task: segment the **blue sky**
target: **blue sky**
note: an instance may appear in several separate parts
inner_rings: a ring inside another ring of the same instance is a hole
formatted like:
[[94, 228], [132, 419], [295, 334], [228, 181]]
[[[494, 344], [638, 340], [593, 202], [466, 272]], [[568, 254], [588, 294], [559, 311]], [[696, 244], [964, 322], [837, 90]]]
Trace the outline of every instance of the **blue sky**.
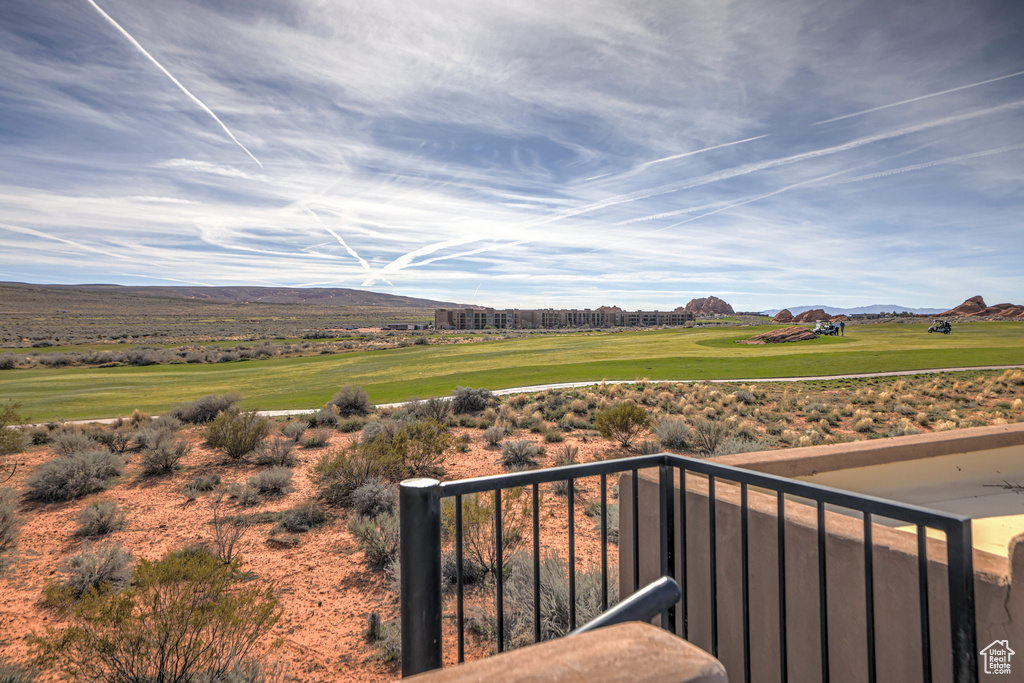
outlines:
[[179, 284], [355, 287], [485, 305], [674, 307], [698, 296], [717, 295], [744, 311], [801, 304], [951, 306], [979, 293], [990, 303], [1024, 303], [1024, 2], [974, 0], [613, 2], [474, 0], [428, 2], [272, 0], [2, 0], [0, 15], [0, 280], [57, 283]]

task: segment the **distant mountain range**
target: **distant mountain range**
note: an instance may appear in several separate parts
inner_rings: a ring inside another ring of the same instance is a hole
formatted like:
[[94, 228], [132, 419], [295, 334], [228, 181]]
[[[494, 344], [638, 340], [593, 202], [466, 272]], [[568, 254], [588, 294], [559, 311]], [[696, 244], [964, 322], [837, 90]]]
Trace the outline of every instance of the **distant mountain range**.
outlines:
[[[794, 316], [809, 310], [820, 309], [833, 316], [839, 315], [872, 314], [887, 312], [906, 312], [923, 315], [932, 315], [944, 312], [947, 309], [939, 308], [914, 308], [890, 304], [877, 304], [867, 306], [848, 308], [841, 308], [823, 305], [813, 305], [786, 307]], [[766, 315], [773, 316], [783, 309], [770, 309], [761, 312]]]
[[196, 286], [125, 286], [108, 284], [46, 285], [9, 282], [0, 282], [0, 289], [11, 288], [55, 292], [86, 292], [138, 297], [155, 297], [225, 303], [321, 304], [344, 306], [371, 306], [397, 308], [451, 308], [461, 306], [454, 303], [367, 291], [343, 288], [305, 288], [238, 286], [208, 287]]

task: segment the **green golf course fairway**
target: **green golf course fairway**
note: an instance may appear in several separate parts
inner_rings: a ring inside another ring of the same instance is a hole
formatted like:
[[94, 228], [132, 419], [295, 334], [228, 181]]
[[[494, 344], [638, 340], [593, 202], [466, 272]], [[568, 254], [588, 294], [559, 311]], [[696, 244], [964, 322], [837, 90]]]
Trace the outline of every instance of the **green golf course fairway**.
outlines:
[[553, 334], [459, 345], [415, 346], [390, 350], [200, 365], [157, 365], [142, 367], [35, 369], [0, 371], [0, 401], [14, 399], [22, 404], [21, 413], [32, 421], [110, 417], [130, 414], [134, 408], [157, 413], [177, 403], [211, 393], [241, 392], [244, 407], [271, 410], [321, 407], [343, 384], [360, 384], [377, 404], [419, 397], [448, 395], [458, 385], [495, 389], [536, 384], [607, 379], [729, 379], [807, 376], [1024, 363], [1024, 323], [991, 322], [955, 325], [952, 335], [926, 333], [927, 323], [848, 325], [844, 337], [777, 345], [743, 345], [733, 343], [777, 326], [677, 329], [599, 334]]

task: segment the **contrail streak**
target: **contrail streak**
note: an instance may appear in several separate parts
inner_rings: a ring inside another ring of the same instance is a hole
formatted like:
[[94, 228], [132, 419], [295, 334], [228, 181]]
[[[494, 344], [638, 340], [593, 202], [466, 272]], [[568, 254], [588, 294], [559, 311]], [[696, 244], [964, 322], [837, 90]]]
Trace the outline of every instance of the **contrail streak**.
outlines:
[[373, 281], [379, 279], [389, 284], [394, 284], [384, 278], [379, 276], [372, 268], [367, 261], [363, 258], [351, 247], [345, 241], [345, 240], [332, 229], [321, 221], [316, 213], [309, 209], [304, 207], [304, 211], [314, 218], [320, 226], [324, 228], [329, 233], [344, 247], [348, 254], [358, 261], [361, 266], [368, 275], [373, 276], [364, 283]]
[[262, 164], [234, 135], [209, 107], [193, 94], [165, 68], [130, 34], [108, 14], [93, 0], [87, 0], [100, 14], [104, 18], [122, 34], [146, 57], [159, 69], [193, 101], [215, 120], [236, 145], [240, 148], [262, 168]]
[[813, 123], [812, 125], [820, 125], [851, 118], [878, 111], [952, 93], [1019, 76], [1024, 75], [1024, 71], [1019, 71], [1014, 73], [938, 92], [920, 96], [897, 102], [868, 109], [832, 118]]
[[722, 144], [698, 150], [670, 156], [639, 164], [637, 168], [644, 168], [656, 164], [675, 160], [695, 155], [714, 150], [744, 143], [761, 139], [768, 137], [767, 134], [736, 141]]
[[1024, 144], [1009, 146], [976, 152], [914, 165], [892, 169], [875, 173], [822, 184], [823, 187], [838, 185], [880, 178], [907, 172], [926, 169], [942, 165], [948, 164], [1024, 149]]
[[128, 258], [123, 255], [99, 249], [64, 238], [49, 234], [30, 228], [8, 224], [0, 223], [0, 228], [9, 231], [33, 236], [59, 242], [73, 246], [82, 250], [105, 255], [118, 259]]

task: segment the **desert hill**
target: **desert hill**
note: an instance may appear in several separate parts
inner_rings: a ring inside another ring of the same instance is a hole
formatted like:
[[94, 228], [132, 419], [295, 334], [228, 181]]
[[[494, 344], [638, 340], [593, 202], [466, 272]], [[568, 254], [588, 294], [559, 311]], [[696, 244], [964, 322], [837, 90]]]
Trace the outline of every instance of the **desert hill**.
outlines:
[[0, 293], [7, 289], [29, 289], [72, 296], [76, 293], [111, 294], [122, 296], [170, 298], [196, 300], [223, 303], [264, 303], [285, 304], [300, 303], [345, 306], [378, 306], [398, 308], [425, 308], [454, 307], [458, 304], [406, 296], [343, 288], [306, 288], [239, 286], [214, 287], [192, 286], [125, 286], [108, 284], [48, 285], [7, 282], [0, 284]]

